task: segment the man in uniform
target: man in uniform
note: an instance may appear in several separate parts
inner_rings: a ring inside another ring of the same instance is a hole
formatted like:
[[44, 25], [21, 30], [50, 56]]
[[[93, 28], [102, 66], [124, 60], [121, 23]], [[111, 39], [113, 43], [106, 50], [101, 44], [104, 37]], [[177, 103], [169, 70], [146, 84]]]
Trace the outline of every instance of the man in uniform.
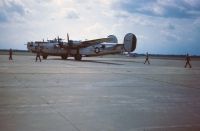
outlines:
[[186, 68], [188, 64], [190, 68], [192, 67], [190, 63], [191, 60], [189, 55], [188, 52], [185, 59], [186, 61], [185, 68]]
[[11, 48], [10, 47], [9, 54], [9, 60], [13, 60], [12, 57], [13, 52]]
[[38, 45], [36, 52], [36, 58], [35, 62], [37, 62], [38, 57], [41, 63], [40, 53], [41, 51], [39, 44]]
[[146, 59], [144, 63], [145, 65], [146, 63], [147, 61], [149, 65], [150, 64], [149, 60], [149, 56], [147, 51], [146, 55]]

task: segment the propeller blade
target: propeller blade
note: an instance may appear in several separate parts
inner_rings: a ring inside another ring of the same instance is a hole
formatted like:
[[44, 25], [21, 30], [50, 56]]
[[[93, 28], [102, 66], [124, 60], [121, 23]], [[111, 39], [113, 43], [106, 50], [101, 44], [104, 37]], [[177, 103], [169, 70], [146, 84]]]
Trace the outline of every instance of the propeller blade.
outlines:
[[67, 32], [67, 41], [69, 44], [69, 36]]

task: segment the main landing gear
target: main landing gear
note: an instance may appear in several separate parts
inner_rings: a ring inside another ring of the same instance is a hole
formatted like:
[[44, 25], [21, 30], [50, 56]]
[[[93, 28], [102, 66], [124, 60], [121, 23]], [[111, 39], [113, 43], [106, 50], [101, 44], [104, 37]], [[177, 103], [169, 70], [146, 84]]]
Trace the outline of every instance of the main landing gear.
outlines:
[[81, 61], [82, 57], [82, 55], [81, 54], [77, 54], [74, 56], [75, 60], [80, 61]]
[[42, 55], [43, 59], [47, 59], [48, 55], [44, 54]]
[[63, 55], [60, 57], [64, 60], [68, 58], [68, 55]]

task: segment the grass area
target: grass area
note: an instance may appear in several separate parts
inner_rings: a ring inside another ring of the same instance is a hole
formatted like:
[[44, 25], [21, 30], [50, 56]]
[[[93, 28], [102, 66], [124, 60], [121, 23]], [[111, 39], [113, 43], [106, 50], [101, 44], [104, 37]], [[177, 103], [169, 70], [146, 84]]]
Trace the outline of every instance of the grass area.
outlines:
[[[33, 53], [26, 51], [13, 50], [13, 55], [35, 55]], [[9, 50], [0, 50], [0, 55], [9, 55]]]

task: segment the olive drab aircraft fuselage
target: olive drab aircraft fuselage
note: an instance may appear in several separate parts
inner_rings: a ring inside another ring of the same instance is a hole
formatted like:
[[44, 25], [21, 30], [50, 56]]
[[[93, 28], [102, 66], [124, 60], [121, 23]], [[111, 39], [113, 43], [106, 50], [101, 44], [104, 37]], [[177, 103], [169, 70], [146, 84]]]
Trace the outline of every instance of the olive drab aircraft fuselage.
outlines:
[[95, 39], [93, 40], [79, 41], [69, 40], [69, 37], [67, 33], [67, 42], [64, 42], [63, 39], [59, 38], [59, 37], [52, 40], [42, 41], [29, 42], [27, 43], [27, 47], [30, 52], [36, 53], [38, 49], [41, 51], [41, 55], [43, 56], [43, 59], [47, 59], [48, 56], [61, 56], [62, 59], [66, 59], [69, 57], [74, 57], [76, 61], [77, 60], [81, 60], [83, 55], [84, 56], [97, 56], [109, 54], [113, 54], [125, 52], [130, 52], [134, 51], [136, 47], [137, 39], [135, 35], [131, 33], [127, 33], [124, 38], [124, 42], [122, 44], [118, 44], [118, 41], [116, 37], [117, 36], [111, 35], [106, 38]]

